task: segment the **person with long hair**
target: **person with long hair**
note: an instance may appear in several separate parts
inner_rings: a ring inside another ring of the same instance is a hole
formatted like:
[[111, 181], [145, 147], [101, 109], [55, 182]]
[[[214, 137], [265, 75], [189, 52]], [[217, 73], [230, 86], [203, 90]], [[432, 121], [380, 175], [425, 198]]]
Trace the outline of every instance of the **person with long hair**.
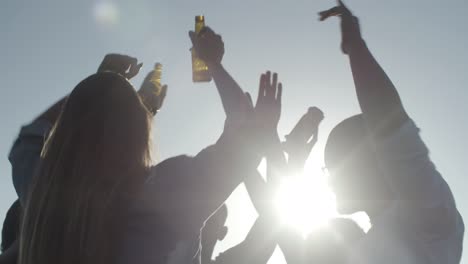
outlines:
[[108, 263], [113, 258], [114, 236], [120, 227], [121, 212], [133, 192], [144, 179], [150, 164], [150, 116], [131, 84], [123, 76], [109, 72], [103, 72], [91, 76], [82, 81], [69, 96], [60, 117], [54, 126], [42, 152], [42, 158], [38, 174], [33, 178], [26, 204], [21, 233], [19, 263]]
[[[194, 242], [204, 222], [242, 181], [245, 170], [251, 170], [257, 167], [255, 147], [263, 136], [256, 120], [262, 120], [268, 112], [261, 116], [254, 115], [253, 106], [249, 95], [245, 95], [237, 85], [217, 83], [223, 103], [231, 102], [223, 134], [216, 144], [204, 150], [194, 157], [180, 156], [166, 160], [152, 167], [150, 155], [151, 113], [126, 77], [136, 74], [141, 66], [134, 61], [130, 64], [102, 70], [80, 82], [68, 97], [62, 111], [49, 136], [41, 154], [40, 167], [28, 188], [21, 234], [19, 264], [54, 263], [103, 263], [122, 262], [155, 263], [170, 262], [186, 253], [190, 258], [197, 252], [187, 247], [187, 241]], [[223, 45], [213, 33], [211, 37], [206, 38], [214, 43]]]

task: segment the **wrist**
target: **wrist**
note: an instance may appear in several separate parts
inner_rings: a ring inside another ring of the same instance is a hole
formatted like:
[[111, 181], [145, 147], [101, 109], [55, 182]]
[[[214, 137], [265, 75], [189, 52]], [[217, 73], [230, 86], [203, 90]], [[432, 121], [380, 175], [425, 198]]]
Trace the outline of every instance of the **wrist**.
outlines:
[[206, 62], [206, 64], [208, 67], [208, 69], [212, 74], [215, 73], [220, 70], [224, 68], [223, 67], [221, 63], [221, 61], [219, 62]]

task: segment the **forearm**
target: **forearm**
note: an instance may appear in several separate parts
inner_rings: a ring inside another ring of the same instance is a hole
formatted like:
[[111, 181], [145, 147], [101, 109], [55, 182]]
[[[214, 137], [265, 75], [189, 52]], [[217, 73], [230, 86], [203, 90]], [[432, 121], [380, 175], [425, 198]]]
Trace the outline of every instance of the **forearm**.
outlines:
[[267, 202], [268, 198], [267, 190], [268, 186], [263, 180], [258, 172], [259, 171], [254, 171], [246, 177], [244, 181], [245, 186], [248, 194], [252, 203], [256, 210], [259, 215], [266, 213], [268, 209], [267, 206], [268, 206]]
[[209, 64], [209, 69], [214, 81], [221, 99], [223, 107], [228, 118], [237, 112], [238, 112], [241, 105], [240, 103], [244, 94], [241, 88], [220, 63], [216, 63], [212, 64]]
[[265, 152], [267, 159], [267, 171], [268, 181], [272, 181], [274, 184], [278, 184], [285, 171], [287, 167], [286, 159], [282, 148], [281, 143], [277, 134], [272, 135], [272, 139], [270, 144], [267, 144]]
[[357, 95], [361, 109], [371, 129], [378, 134], [382, 134], [389, 133], [400, 127], [408, 118], [401, 101], [398, 93], [395, 87], [389, 78], [370, 52], [367, 46], [363, 40], [359, 40], [350, 47], [349, 52], [349, 57]]

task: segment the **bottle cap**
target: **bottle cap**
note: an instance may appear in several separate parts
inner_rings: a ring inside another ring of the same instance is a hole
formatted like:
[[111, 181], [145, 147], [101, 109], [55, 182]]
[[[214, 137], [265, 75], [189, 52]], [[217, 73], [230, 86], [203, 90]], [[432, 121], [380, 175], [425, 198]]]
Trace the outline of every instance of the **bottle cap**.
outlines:
[[198, 22], [204, 22], [204, 20], [205, 20], [203, 15], [197, 15], [199, 16], [195, 16], [195, 21]]

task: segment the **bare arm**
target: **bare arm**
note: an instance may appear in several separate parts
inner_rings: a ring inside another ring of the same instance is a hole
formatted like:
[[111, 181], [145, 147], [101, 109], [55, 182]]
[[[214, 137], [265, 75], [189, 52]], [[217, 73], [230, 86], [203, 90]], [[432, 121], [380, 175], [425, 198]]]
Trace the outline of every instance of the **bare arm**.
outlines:
[[213, 78], [220, 96], [224, 110], [228, 118], [240, 111], [240, 106], [239, 102], [244, 99], [244, 93], [241, 88], [226, 70], [221, 63], [224, 53], [224, 44], [221, 37], [208, 27], [206, 27], [197, 35], [192, 31], [188, 33], [192, 41], [193, 45], [200, 57], [207, 63], [209, 71]]
[[342, 47], [343, 52], [349, 55], [350, 62], [359, 104], [370, 129], [378, 136], [385, 136], [396, 130], [409, 119], [407, 114], [404, 109], [397, 91], [394, 85], [370, 52], [361, 36], [359, 24], [358, 20], [340, 0], [337, 7], [320, 13], [322, 21], [330, 16], [337, 15], [341, 15]]
[[402, 215], [415, 230], [423, 231], [431, 236], [453, 234], [454, 231], [459, 232], [462, 225], [450, 188], [437, 170], [429, 157], [429, 152], [419, 134], [419, 130], [409, 118], [404, 109], [397, 91], [393, 84], [369, 51], [361, 37], [357, 17], [356, 19], [340, 0], [339, 6], [321, 13], [323, 20], [331, 15], [341, 14], [342, 42], [342, 50], [349, 55], [358, 98], [365, 119], [373, 135], [377, 153], [377, 157], [381, 162], [385, 181], [404, 203], [405, 211]]

